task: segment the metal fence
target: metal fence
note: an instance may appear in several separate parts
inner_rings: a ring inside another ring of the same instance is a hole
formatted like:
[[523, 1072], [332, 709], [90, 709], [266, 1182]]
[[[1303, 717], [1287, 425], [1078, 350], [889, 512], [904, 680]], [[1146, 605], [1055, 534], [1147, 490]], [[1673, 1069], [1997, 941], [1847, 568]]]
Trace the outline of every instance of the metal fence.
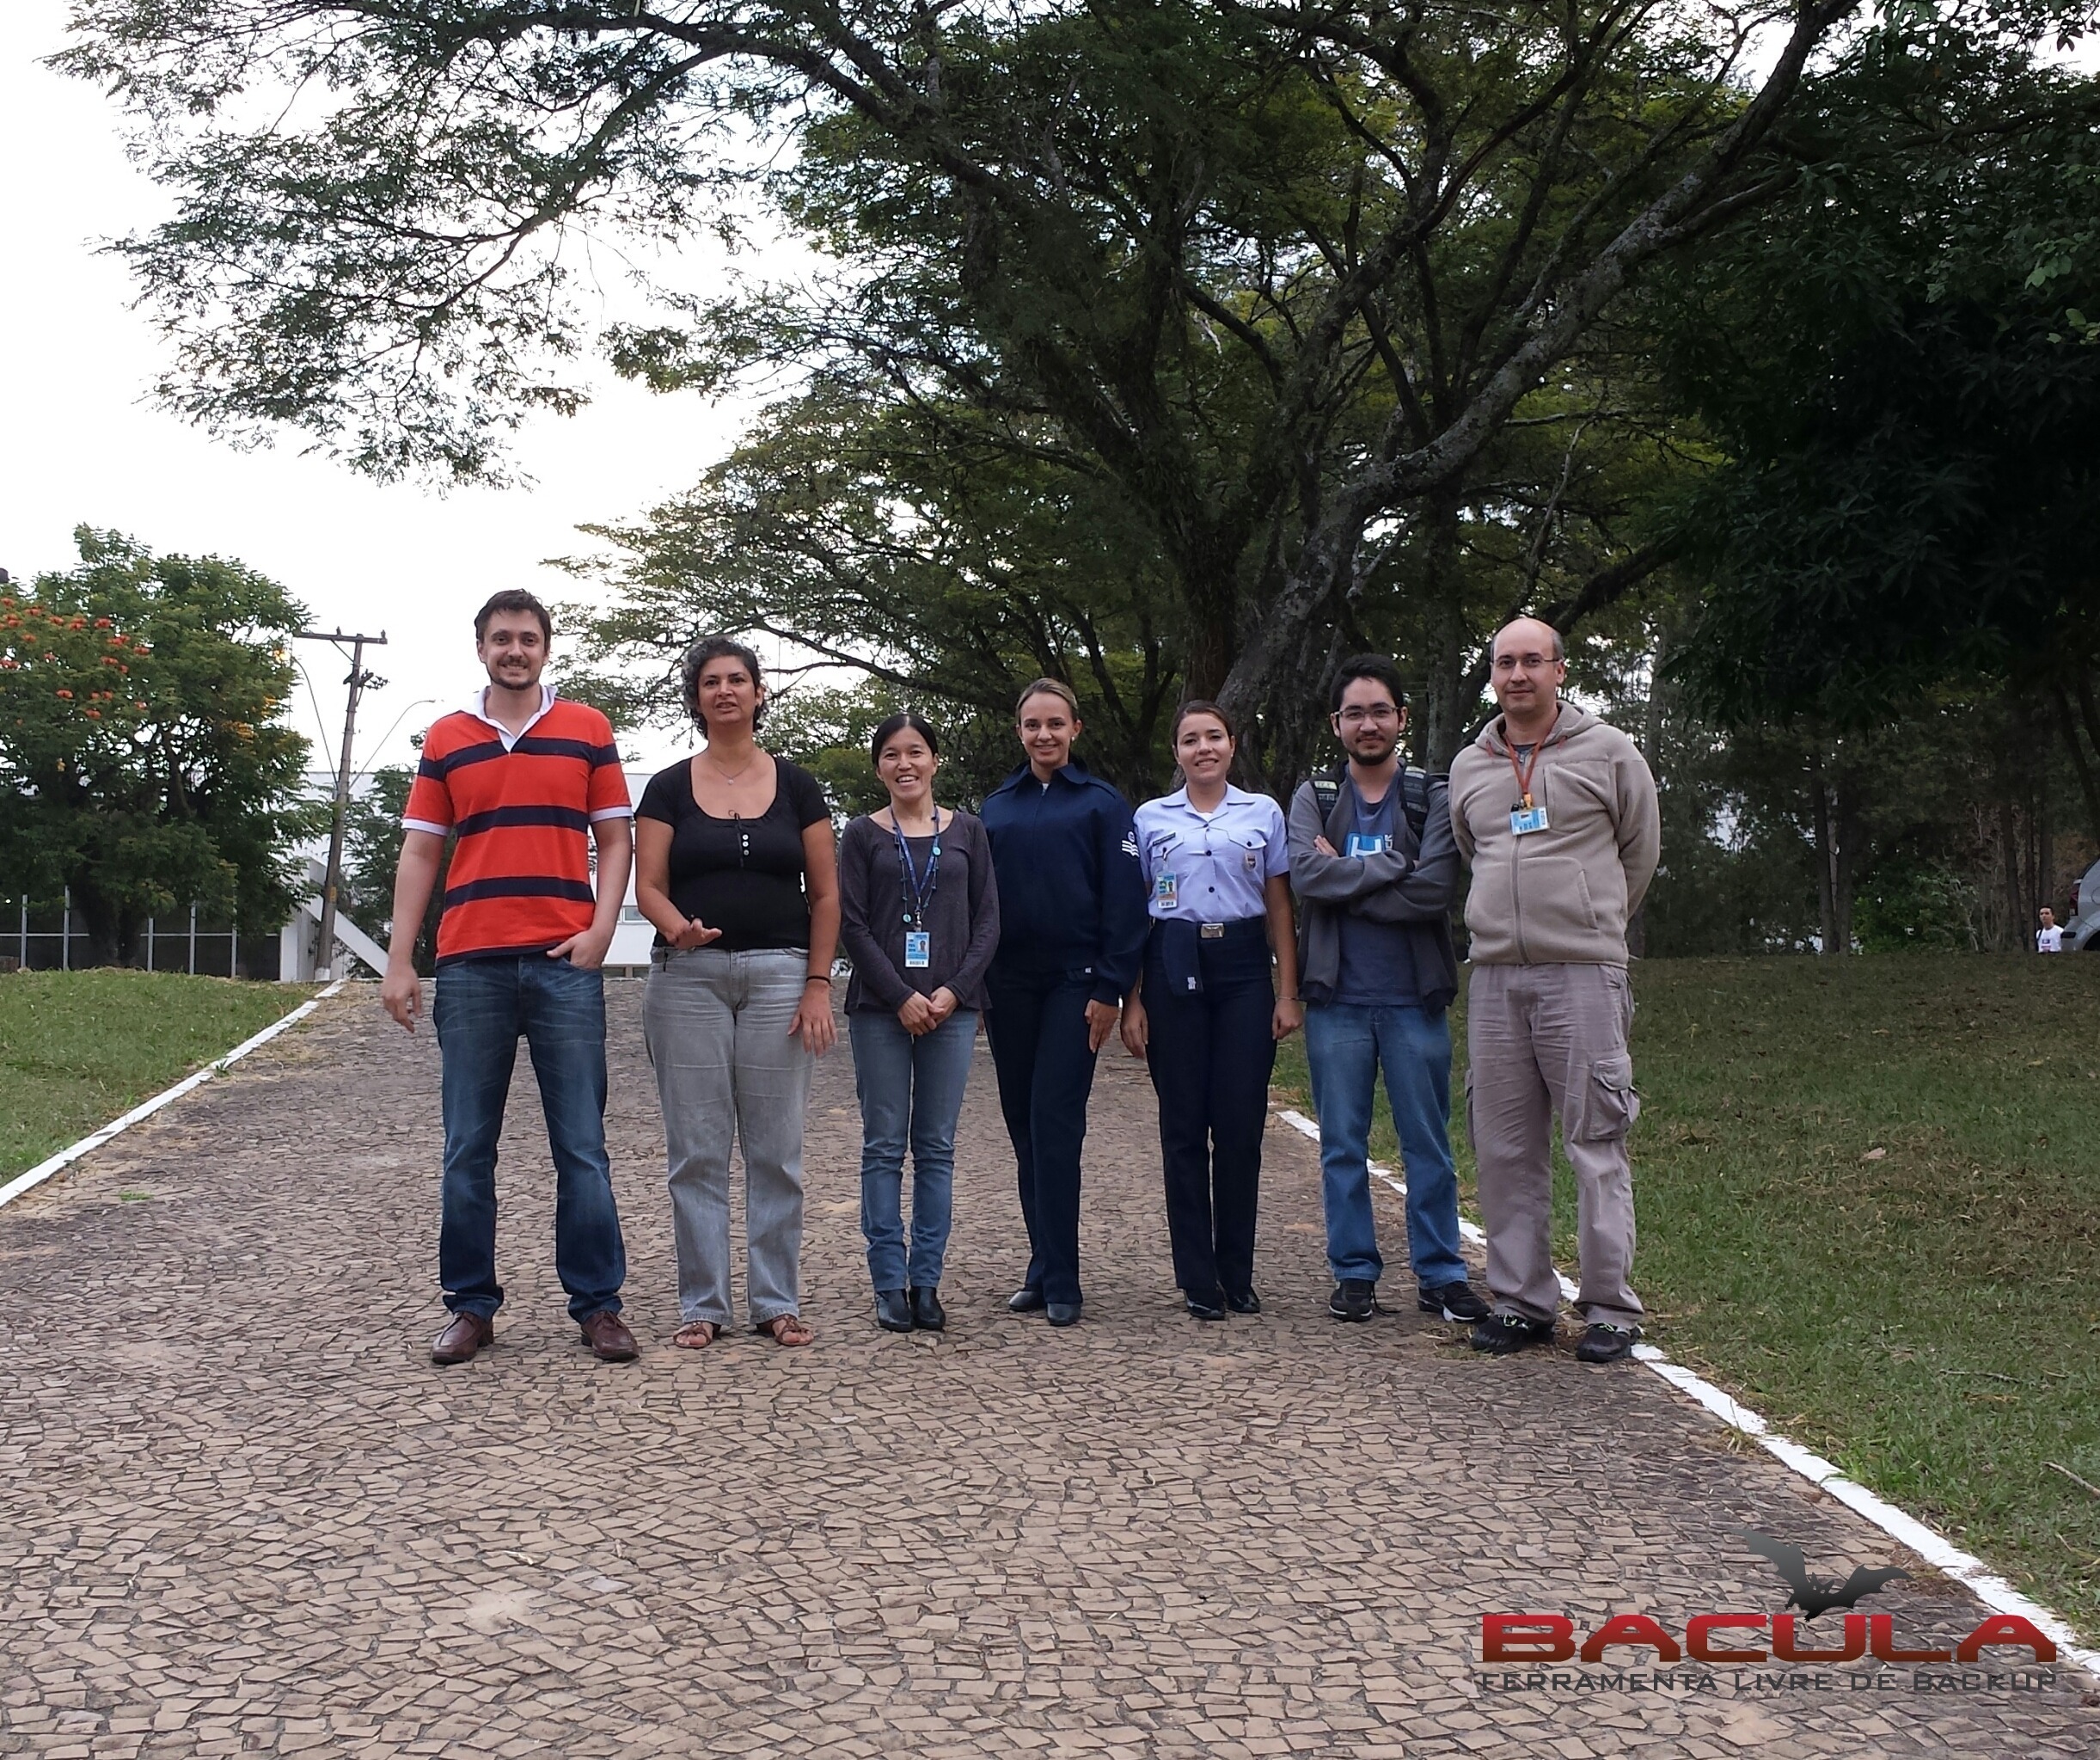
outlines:
[[279, 976], [280, 940], [279, 934], [241, 934], [237, 924], [201, 917], [197, 905], [169, 918], [147, 917], [143, 939], [135, 943], [128, 958], [111, 959], [97, 953], [82, 916], [72, 907], [69, 888], [60, 908], [35, 907], [27, 897], [17, 898], [14, 922], [0, 931], [0, 964], [22, 970], [71, 970], [113, 965], [143, 970], [274, 981]]

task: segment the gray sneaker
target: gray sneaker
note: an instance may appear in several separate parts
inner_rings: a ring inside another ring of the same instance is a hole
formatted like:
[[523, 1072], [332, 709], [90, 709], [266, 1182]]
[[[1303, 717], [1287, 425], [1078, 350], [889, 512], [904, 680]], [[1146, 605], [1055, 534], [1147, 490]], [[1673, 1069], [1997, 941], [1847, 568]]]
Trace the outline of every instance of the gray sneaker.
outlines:
[[1574, 1353], [1577, 1360], [1588, 1364], [1605, 1364], [1621, 1360], [1630, 1356], [1634, 1343], [1639, 1335], [1638, 1328], [1624, 1327], [1608, 1322], [1595, 1322], [1588, 1327]]

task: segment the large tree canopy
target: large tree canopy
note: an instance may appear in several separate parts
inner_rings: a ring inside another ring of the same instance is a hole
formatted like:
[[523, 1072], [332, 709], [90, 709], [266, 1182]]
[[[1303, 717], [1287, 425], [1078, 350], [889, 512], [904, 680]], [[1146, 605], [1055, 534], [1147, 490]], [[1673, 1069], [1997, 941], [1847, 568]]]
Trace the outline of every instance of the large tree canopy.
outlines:
[[303, 614], [277, 585], [231, 561], [156, 555], [127, 538], [81, 529], [79, 567], [0, 598], [0, 891], [54, 904], [69, 886], [96, 943], [110, 957], [126, 954], [145, 917], [197, 903], [252, 928], [276, 929], [288, 914], [292, 895], [286, 844], [317, 823], [312, 806], [299, 800], [308, 745], [282, 718], [294, 675], [286, 645]]
[[[1679, 7], [1656, 0], [1462, 4], [952, 3], [454, 4], [449, 0], [80, 0], [71, 68], [113, 86], [144, 119], [154, 170], [175, 191], [176, 218], [126, 248], [179, 347], [165, 396], [223, 429], [299, 424], [372, 471], [487, 472], [505, 423], [583, 395], [561, 363], [592, 341], [566, 297], [591, 241], [621, 235], [660, 245], [733, 220], [755, 189], [837, 262], [805, 288], [704, 296], [609, 338], [621, 367], [666, 385], [718, 386], [759, 359], [875, 376], [924, 411], [964, 410], [979, 441], [1086, 481], [1145, 530], [1177, 617], [1170, 645], [1187, 684], [1249, 712], [1322, 669], [1355, 604], [1451, 563], [1463, 523], [1509, 525], [1552, 500], [1555, 475], [1535, 469], [1500, 503], [1494, 449], [1525, 423], [1566, 436], [1613, 407], [1597, 363], [1578, 359], [1632, 279], [1657, 258], [1755, 208], [1795, 180], [1785, 124], [1808, 77], [1855, 52], [1864, 29], [1852, 0]], [[1653, 565], [1634, 537], [1607, 545], [1605, 592]], [[1443, 618], [1454, 727], [1463, 632]]]

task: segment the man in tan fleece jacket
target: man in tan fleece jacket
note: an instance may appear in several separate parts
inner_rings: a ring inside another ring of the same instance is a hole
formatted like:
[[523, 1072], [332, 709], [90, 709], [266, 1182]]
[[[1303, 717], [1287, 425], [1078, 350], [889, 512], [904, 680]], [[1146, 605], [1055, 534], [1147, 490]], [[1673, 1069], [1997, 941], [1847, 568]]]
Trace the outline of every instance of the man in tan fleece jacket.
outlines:
[[1565, 1151], [1577, 1177], [1581, 1285], [1576, 1305], [1588, 1326], [1576, 1355], [1585, 1362], [1610, 1362], [1629, 1355], [1644, 1309], [1628, 1281], [1636, 1236], [1626, 1132], [1638, 1112], [1627, 1040], [1632, 1011], [1626, 933], [1657, 865], [1661, 834], [1656, 783], [1638, 750], [1626, 735], [1559, 699], [1565, 672], [1563, 641], [1551, 626], [1527, 617], [1509, 624], [1496, 636], [1491, 682], [1503, 713], [1453, 763], [1448, 797], [1454, 839], [1470, 863], [1467, 1117], [1477, 1159], [1492, 1313], [1472, 1330], [1473, 1346], [1501, 1355], [1551, 1340], [1559, 1294], [1550, 1249], [1552, 1115], [1559, 1114]]

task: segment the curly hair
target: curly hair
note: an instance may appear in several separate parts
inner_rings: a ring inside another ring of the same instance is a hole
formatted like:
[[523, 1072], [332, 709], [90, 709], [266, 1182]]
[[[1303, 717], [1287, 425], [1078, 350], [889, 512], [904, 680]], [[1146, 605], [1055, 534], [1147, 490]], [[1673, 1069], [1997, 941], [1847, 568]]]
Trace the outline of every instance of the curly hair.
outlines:
[[[683, 702], [700, 731], [705, 735], [708, 728], [696, 694], [701, 673], [711, 660], [726, 657], [739, 661], [749, 673], [756, 691], [762, 693], [762, 676], [757, 654], [748, 646], [726, 635], [700, 638], [687, 650], [681, 665]], [[754, 733], [761, 724], [766, 706], [762, 695], [755, 705], [752, 720]]]

